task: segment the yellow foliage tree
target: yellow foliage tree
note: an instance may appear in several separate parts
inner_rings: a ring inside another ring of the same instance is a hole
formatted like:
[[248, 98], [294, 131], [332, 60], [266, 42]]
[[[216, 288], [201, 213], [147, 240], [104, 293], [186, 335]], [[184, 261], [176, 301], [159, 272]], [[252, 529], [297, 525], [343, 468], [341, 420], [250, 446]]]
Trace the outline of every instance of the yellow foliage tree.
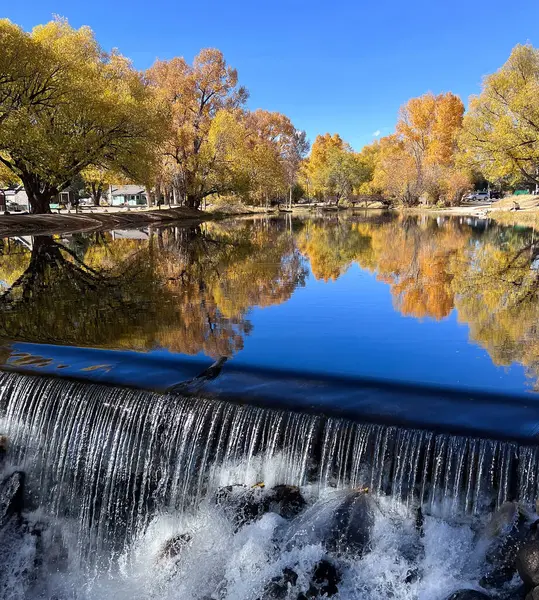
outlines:
[[[33, 88], [45, 89], [38, 104], [11, 108], [0, 129], [0, 162], [20, 178], [28, 195], [32, 213], [50, 212], [49, 205], [53, 197], [66, 187], [85, 169], [91, 166], [112, 167], [134, 177], [140, 177], [153, 157], [153, 145], [160, 134], [160, 118], [149, 90], [127, 59], [116, 53], [107, 54], [99, 47], [90, 28], [73, 29], [65, 20], [58, 19], [45, 25], [37, 27], [29, 35], [18, 28], [16, 32], [9, 30], [11, 37], [18, 39], [25, 49], [29, 47], [43, 67], [35, 70], [35, 80], [26, 76], [25, 54], [9, 60], [10, 76], [0, 82], [0, 96], [14, 99], [23, 89], [25, 97], [31, 97]], [[5, 22], [0, 31], [5, 32]]]
[[481, 94], [471, 100], [469, 110], [464, 120], [464, 129], [462, 139], [462, 146], [471, 164], [478, 169], [491, 181], [504, 179], [513, 184], [523, 180], [539, 186], [539, 51], [529, 44], [515, 46], [508, 60], [499, 71], [485, 78]]
[[246, 89], [238, 86], [237, 71], [229, 66], [218, 49], [203, 49], [195, 58], [191, 67], [183, 58], [176, 57], [168, 61], [157, 61], [147, 72], [146, 77], [166, 107], [168, 126], [167, 133], [161, 144], [162, 161], [173, 165], [173, 183], [177, 193], [185, 202], [187, 206], [198, 208], [207, 195], [230, 192], [228, 182], [221, 182], [215, 173], [223, 166], [219, 162], [220, 157], [214, 154], [208, 142], [213, 119], [222, 110], [232, 111], [241, 107], [249, 96]]

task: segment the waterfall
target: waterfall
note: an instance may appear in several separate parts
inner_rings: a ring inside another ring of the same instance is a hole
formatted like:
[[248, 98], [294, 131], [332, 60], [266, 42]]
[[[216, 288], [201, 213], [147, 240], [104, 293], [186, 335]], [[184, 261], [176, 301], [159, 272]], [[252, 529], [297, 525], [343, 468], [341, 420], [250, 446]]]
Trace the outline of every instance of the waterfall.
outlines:
[[78, 540], [81, 562], [106, 554], [118, 555], [135, 536], [142, 534], [155, 515], [194, 510], [198, 503], [224, 485], [253, 483], [309, 485], [320, 492], [328, 488], [364, 488], [415, 507], [419, 502], [428, 510], [441, 509], [458, 514], [474, 514], [510, 499], [530, 504], [538, 497], [538, 448], [509, 442], [434, 433], [430, 431], [360, 423], [345, 419], [231, 403], [217, 399], [161, 394], [53, 378], [5, 373], [0, 375], [0, 432], [8, 437], [8, 462], [27, 472], [28, 494], [32, 506], [39, 507], [48, 515], [71, 524], [71, 535]]

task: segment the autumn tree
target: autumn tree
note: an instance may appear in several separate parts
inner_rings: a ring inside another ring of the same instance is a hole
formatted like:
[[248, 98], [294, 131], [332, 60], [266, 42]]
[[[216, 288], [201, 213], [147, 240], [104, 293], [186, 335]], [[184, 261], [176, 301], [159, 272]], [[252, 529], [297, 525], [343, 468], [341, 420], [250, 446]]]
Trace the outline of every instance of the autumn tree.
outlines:
[[0, 125], [11, 117], [22, 111], [32, 109], [35, 113], [42, 109], [50, 108], [52, 104], [58, 102], [61, 97], [66, 85], [66, 71], [55, 61], [52, 53], [38, 43], [33, 37], [28, 35], [19, 27], [6, 19], [0, 19], [0, 46], [2, 50], [0, 54]]
[[148, 71], [146, 77], [166, 106], [168, 123], [168, 132], [161, 144], [162, 160], [171, 162], [174, 168], [174, 184], [180, 196], [184, 198], [187, 206], [198, 208], [205, 197], [215, 193], [224, 193], [229, 191], [226, 183], [222, 182], [215, 175], [219, 167], [219, 156], [214, 153], [208, 142], [212, 122], [219, 111], [236, 109], [242, 107], [248, 96], [246, 89], [238, 86], [237, 71], [227, 64], [222, 53], [216, 49], [204, 49], [195, 58], [191, 66], [182, 58], [174, 58], [168, 61], [158, 60]]
[[361, 165], [364, 177], [362, 182], [360, 185], [358, 190], [360, 194], [373, 195], [380, 194], [382, 190], [373, 183], [376, 168], [379, 163], [381, 147], [380, 140], [375, 140], [374, 142], [363, 147], [358, 155], [358, 159]]
[[304, 162], [302, 166], [302, 181], [309, 195], [320, 198], [323, 197], [326, 191], [323, 173], [327, 164], [330, 148], [344, 150], [346, 145], [339, 134], [327, 134], [317, 136], [312, 146], [310, 155]]
[[[13, 83], [10, 79], [0, 84], [0, 94], [12, 98], [18, 96], [22, 87], [25, 97], [31, 96], [34, 88], [49, 90], [41, 94], [42, 101], [19, 110], [12, 109], [0, 128], [0, 162], [22, 180], [28, 196], [32, 213], [47, 213], [52, 198], [65, 188], [85, 169], [91, 166], [116, 169], [135, 179], [139, 178], [153, 158], [153, 145], [160, 132], [159, 115], [150, 92], [128, 60], [116, 53], [107, 54], [98, 45], [90, 29], [83, 27], [76, 31], [64, 20], [57, 19], [43, 26], [36, 27], [30, 35], [18, 29], [19, 41], [36, 51], [36, 59], [44, 64], [43, 70], [37, 69], [33, 77], [22, 76]], [[13, 59], [11, 67], [17, 74], [17, 66], [24, 75], [26, 69], [24, 53], [19, 61]]]
[[93, 202], [96, 207], [100, 206], [101, 200], [106, 196], [107, 192], [111, 185], [120, 183], [125, 177], [121, 174], [102, 167], [92, 165], [84, 170], [81, 175], [83, 180], [86, 192], [89, 194]]
[[477, 168], [491, 181], [505, 179], [514, 183], [523, 180], [539, 186], [539, 50], [528, 44], [516, 46], [507, 61], [499, 71], [485, 78], [481, 94], [471, 100], [469, 110], [464, 120], [463, 147], [471, 163]]
[[[272, 184], [273, 192], [277, 191], [279, 187], [284, 187], [289, 203], [292, 204], [292, 192], [294, 185], [297, 183], [301, 162], [310, 148], [304, 132], [296, 129], [288, 117], [280, 113], [259, 109], [247, 115], [247, 126], [255, 134], [251, 140], [251, 144], [256, 153], [256, 146], [262, 146], [258, 149], [267, 155], [272, 154], [274, 164], [272, 169], [273, 173], [268, 173], [276, 182], [281, 181], [281, 186]], [[268, 155], [266, 161], [273, 162]], [[266, 189], [266, 198], [268, 194]]]
[[409, 100], [400, 110], [395, 134], [385, 137], [368, 148], [363, 159], [370, 175], [364, 188], [372, 193], [380, 193], [405, 205], [415, 205], [422, 199], [429, 202], [457, 203], [471, 184], [471, 173], [459, 160], [458, 139], [461, 132], [464, 107], [460, 98], [451, 93], [436, 95], [429, 93], [420, 97]]
[[422, 191], [421, 183], [417, 175], [417, 166], [413, 156], [407, 151], [403, 142], [395, 135], [381, 138], [376, 159], [377, 161], [369, 184], [370, 188], [378, 191], [387, 198], [401, 203], [408, 207], [417, 203]]
[[334, 199], [337, 205], [342, 200], [350, 197], [366, 181], [370, 174], [362, 160], [338, 134], [328, 134], [317, 136], [313, 144], [310, 156], [304, 162], [302, 169], [302, 183], [309, 193], [321, 199]]

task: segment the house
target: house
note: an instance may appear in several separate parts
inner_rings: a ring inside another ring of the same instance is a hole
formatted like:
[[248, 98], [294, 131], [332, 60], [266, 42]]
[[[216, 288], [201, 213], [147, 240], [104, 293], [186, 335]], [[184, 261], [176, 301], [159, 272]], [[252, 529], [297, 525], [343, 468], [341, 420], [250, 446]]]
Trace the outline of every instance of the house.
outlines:
[[137, 185], [123, 185], [125, 186], [112, 187], [112, 189], [109, 193], [109, 203], [113, 206], [147, 206], [147, 197], [145, 188]]
[[[17, 187], [1, 191], [0, 194], [4, 194], [8, 212], [29, 212], [30, 208], [28, 196], [23, 186], [17, 186]], [[74, 207], [78, 199], [75, 191], [67, 188], [55, 196], [51, 201], [50, 206], [52, 210], [65, 207], [70, 203]]]

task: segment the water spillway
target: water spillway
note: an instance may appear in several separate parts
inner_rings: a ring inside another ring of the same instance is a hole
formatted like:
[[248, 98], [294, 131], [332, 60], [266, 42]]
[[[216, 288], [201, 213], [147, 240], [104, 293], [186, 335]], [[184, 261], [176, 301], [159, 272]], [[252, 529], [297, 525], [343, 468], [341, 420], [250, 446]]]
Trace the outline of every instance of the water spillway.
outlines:
[[9, 439], [8, 462], [27, 472], [30, 505], [68, 524], [68, 534], [77, 540], [78, 557], [81, 563], [120, 555], [135, 537], [142, 535], [156, 514], [194, 512], [200, 502], [225, 485], [266, 483], [310, 486], [316, 495], [328, 490], [364, 488], [410, 507], [421, 505], [427, 511], [436, 508], [450, 514], [479, 514], [512, 499], [530, 505], [537, 499], [539, 487], [539, 447], [508, 442], [369, 423], [286, 410], [226, 402], [218, 399], [165, 394], [51, 378], [5, 373], [0, 376], [0, 431]]

